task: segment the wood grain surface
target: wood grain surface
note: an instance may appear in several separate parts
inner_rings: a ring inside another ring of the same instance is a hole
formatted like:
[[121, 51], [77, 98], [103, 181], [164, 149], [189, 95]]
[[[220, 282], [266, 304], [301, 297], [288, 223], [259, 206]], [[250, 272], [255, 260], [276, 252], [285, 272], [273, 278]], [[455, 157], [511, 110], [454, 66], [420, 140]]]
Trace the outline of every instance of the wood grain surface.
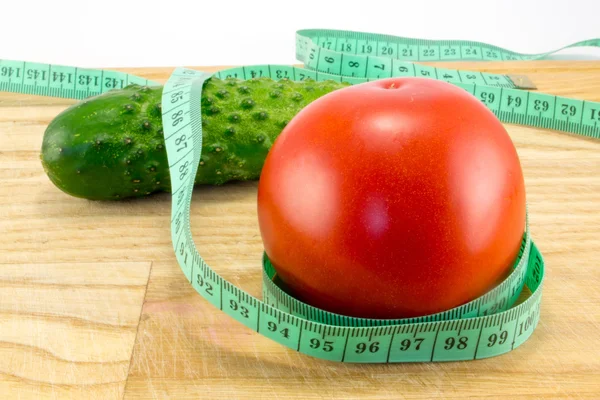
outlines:
[[[44, 130], [50, 120], [74, 101], [0, 92], [0, 348], [0, 399], [310, 399], [555, 398], [600, 398], [600, 269], [598, 265], [600, 242], [600, 141], [506, 124], [519, 153], [525, 173], [532, 234], [548, 262], [539, 326], [530, 339], [515, 351], [492, 359], [462, 362], [374, 365], [346, 364], [322, 361], [301, 355], [259, 335], [219, 311], [195, 293], [177, 266], [170, 241], [170, 198], [164, 193], [142, 199], [117, 202], [94, 202], [70, 197], [53, 186], [40, 166], [39, 153]], [[260, 260], [262, 248], [256, 216], [256, 181], [196, 189], [192, 202], [192, 225], [195, 241], [208, 264], [238, 286], [260, 298]], [[540, 91], [600, 102], [600, 62], [539, 61], [492, 63], [427, 63], [454, 68], [528, 74]], [[160, 81], [166, 80], [172, 68], [122, 70]]]

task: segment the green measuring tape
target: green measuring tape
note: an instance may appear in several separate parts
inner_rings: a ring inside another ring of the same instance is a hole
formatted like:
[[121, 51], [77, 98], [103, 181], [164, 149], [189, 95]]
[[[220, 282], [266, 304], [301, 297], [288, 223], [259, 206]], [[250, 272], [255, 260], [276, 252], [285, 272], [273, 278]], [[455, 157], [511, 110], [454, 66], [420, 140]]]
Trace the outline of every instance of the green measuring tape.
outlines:
[[[171, 237], [177, 260], [183, 272], [196, 291], [212, 304], [246, 326], [287, 347], [318, 358], [346, 362], [379, 363], [464, 360], [485, 358], [505, 353], [519, 346], [529, 338], [538, 323], [544, 271], [543, 257], [532, 240], [527, 223], [518, 257], [509, 276], [493, 290], [467, 304], [435, 315], [399, 320], [379, 320], [348, 317], [316, 309], [289, 296], [274, 283], [275, 271], [267, 256], [263, 253], [263, 302], [248, 294], [222, 278], [205, 263], [196, 248], [190, 229], [190, 206], [202, 145], [201, 97], [203, 84], [209, 77], [249, 79], [265, 76], [273, 79], [322, 80], [332, 79], [356, 84], [371, 80], [397, 76], [420, 76], [447, 81], [463, 88], [477, 97], [504, 122], [558, 130], [600, 139], [600, 103], [526, 91], [534, 87], [526, 77], [437, 68], [416, 64], [412, 61], [457, 60], [518, 60], [541, 59], [557, 51], [534, 55], [521, 54], [479, 42], [422, 40], [366, 33], [328, 30], [303, 30], [296, 33], [296, 56], [305, 63], [305, 68], [283, 65], [258, 65], [233, 68], [213, 73], [177, 68], [164, 86], [162, 96], [163, 126], [172, 186]], [[49, 96], [82, 99], [131, 84], [155, 85], [159, 83], [125, 73], [16, 61], [0, 60], [0, 90]], [[576, 43], [566, 47], [591, 46], [600, 47], [600, 38]], [[190, 150], [183, 154], [176, 152], [184, 140]]]

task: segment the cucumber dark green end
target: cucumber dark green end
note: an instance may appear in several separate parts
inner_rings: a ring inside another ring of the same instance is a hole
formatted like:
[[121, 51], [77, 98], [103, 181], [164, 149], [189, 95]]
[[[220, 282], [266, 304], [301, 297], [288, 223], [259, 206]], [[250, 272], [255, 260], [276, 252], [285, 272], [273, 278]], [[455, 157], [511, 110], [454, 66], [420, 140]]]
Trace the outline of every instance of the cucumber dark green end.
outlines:
[[[161, 118], [161, 105], [162, 87], [131, 85], [123, 89], [115, 90], [76, 103], [57, 116], [48, 126], [44, 135], [41, 154], [42, 165], [51, 181], [61, 190], [73, 196], [93, 200], [114, 200], [143, 196], [162, 191], [170, 191], [170, 179]], [[202, 156], [196, 177], [196, 184], [219, 185], [229, 181], [258, 179], [266, 156], [272, 144], [288, 122], [306, 105], [325, 94], [349, 85], [333, 81], [305, 81], [273, 80], [269, 78], [257, 78], [245, 81], [234, 79], [223, 80], [213, 77], [205, 82], [202, 95], [203, 139]]]

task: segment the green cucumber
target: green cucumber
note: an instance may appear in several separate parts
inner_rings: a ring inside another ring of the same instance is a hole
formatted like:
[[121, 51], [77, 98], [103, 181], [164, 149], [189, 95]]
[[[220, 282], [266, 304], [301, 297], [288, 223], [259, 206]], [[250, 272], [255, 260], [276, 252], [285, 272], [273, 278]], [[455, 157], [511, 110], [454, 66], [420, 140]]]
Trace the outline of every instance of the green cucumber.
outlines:
[[[45, 130], [41, 152], [41, 161], [46, 173], [55, 186], [72, 196], [94, 200], [114, 200], [143, 196], [171, 189], [169, 171], [162, 126], [161, 104], [162, 86], [147, 86], [131, 85], [125, 88], [111, 91], [76, 103], [54, 118]], [[266, 156], [274, 141], [289, 121], [304, 107], [315, 99], [350, 84], [331, 81], [306, 81], [274, 80], [262, 77], [244, 81], [230, 78], [225, 80], [212, 77], [204, 83], [202, 96], [203, 140], [202, 156], [195, 180], [196, 184], [219, 185], [229, 181], [258, 180]]]

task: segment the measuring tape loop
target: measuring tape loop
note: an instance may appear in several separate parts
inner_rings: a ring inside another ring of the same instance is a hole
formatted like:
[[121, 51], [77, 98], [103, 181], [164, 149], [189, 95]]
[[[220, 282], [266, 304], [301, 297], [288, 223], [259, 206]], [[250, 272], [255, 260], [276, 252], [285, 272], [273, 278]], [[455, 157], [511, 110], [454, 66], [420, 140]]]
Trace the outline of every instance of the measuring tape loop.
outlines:
[[[182, 110], [190, 115], [190, 122], [184, 127], [177, 127], [179, 135], [173, 135], [176, 128], [164, 122], [163, 127], [171, 180], [171, 238], [177, 261], [193, 288], [210, 303], [249, 328], [289, 348], [317, 358], [342, 362], [383, 363], [462, 360], [487, 358], [508, 352], [524, 343], [533, 332], [539, 320], [544, 271], [543, 257], [531, 237], [527, 220], [519, 255], [509, 276], [488, 293], [462, 306], [433, 315], [399, 320], [381, 320], [349, 317], [324, 311], [294, 299], [276, 284], [276, 271], [263, 252], [263, 301], [259, 300], [224, 279], [204, 262], [193, 240], [190, 223], [190, 205], [202, 148], [201, 94], [204, 82], [213, 76], [246, 80], [258, 77], [296, 80], [335, 80], [357, 84], [372, 80], [396, 76], [419, 76], [448, 81], [468, 91], [478, 98], [503, 122], [567, 132], [600, 139], [600, 103], [523, 90], [536, 88], [525, 76], [496, 74], [438, 68], [415, 63], [419, 61], [485, 60], [492, 61], [542, 59], [562, 49], [583, 46], [600, 47], [600, 38], [582, 41], [543, 54], [521, 54], [483, 43], [470, 41], [436, 41], [358, 32], [315, 29], [297, 31], [296, 36], [296, 55], [305, 67], [272, 64], [236, 67], [212, 73], [182, 68], [175, 69], [162, 89], [163, 121], [170, 121], [173, 115]], [[0, 90], [39, 95], [83, 99], [132, 84], [155, 85], [159, 83], [125, 73], [0, 59]], [[177, 153], [175, 140], [182, 136], [192, 150], [183, 155]], [[174, 104], [169, 94], [176, 90], [182, 94]]]

